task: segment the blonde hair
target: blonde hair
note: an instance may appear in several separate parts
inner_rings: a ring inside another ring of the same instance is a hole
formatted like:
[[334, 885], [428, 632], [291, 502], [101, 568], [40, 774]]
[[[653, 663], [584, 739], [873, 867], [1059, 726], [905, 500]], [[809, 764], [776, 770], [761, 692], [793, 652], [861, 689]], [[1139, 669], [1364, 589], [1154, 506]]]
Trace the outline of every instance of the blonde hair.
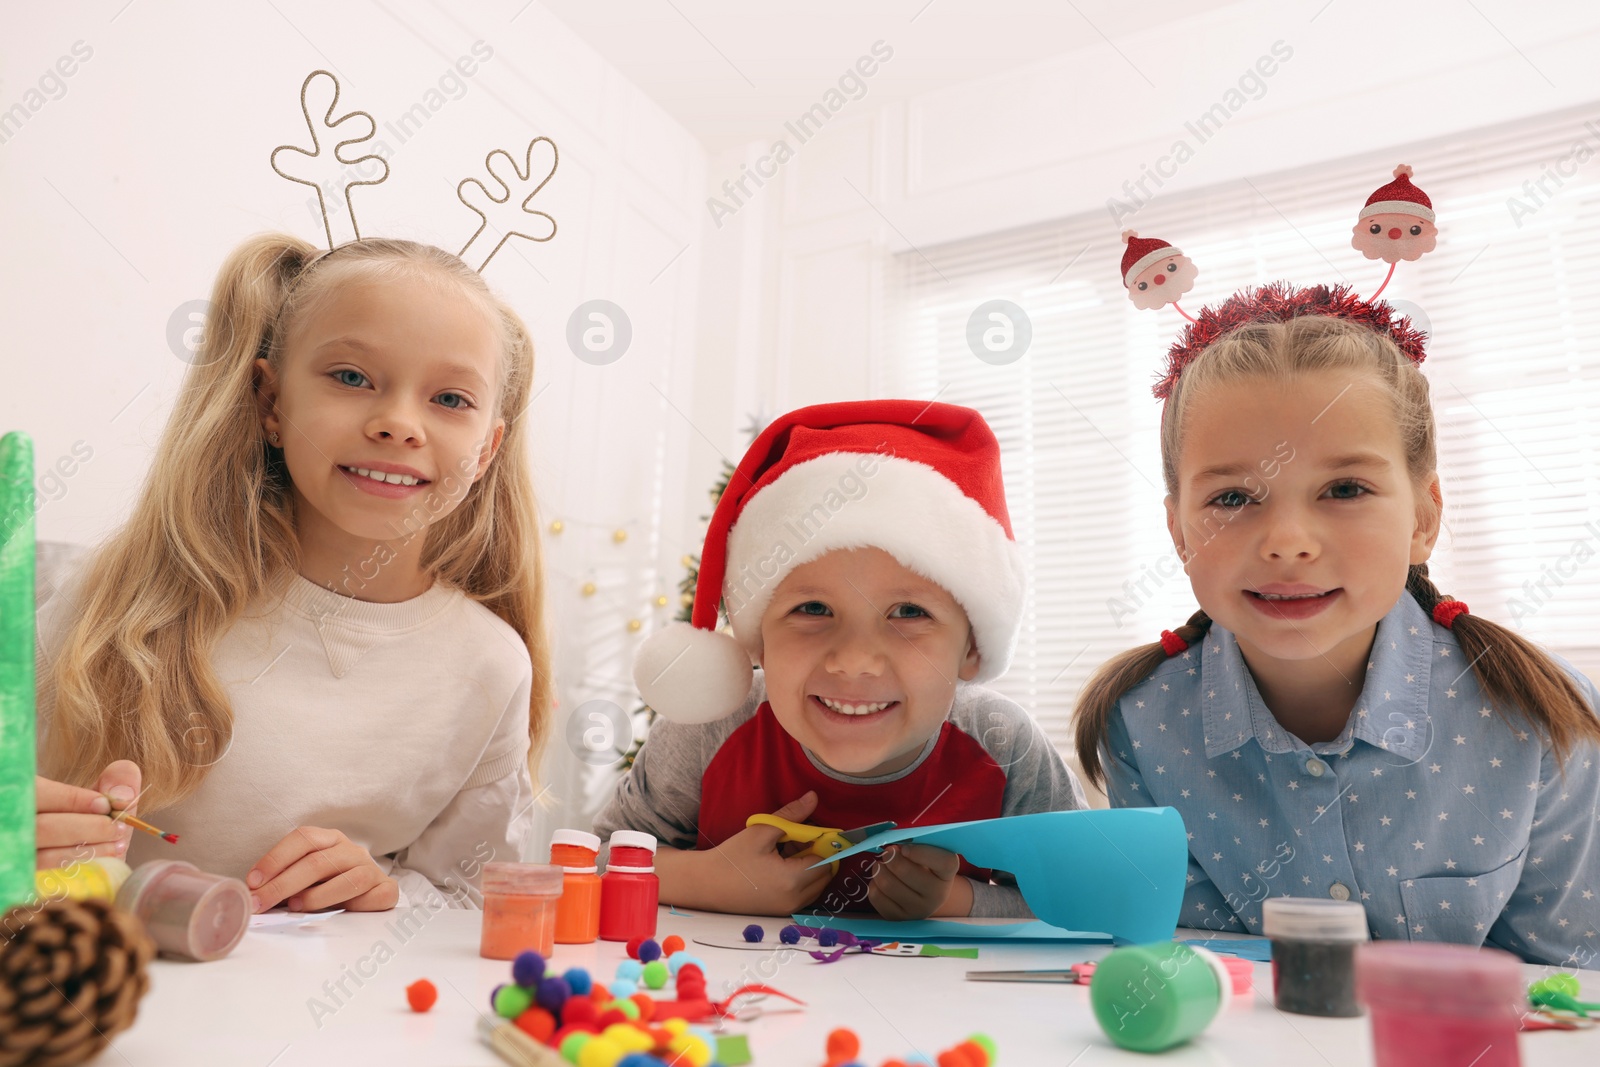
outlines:
[[[1281, 380], [1325, 370], [1350, 370], [1380, 385], [1391, 401], [1412, 483], [1422, 487], [1437, 471], [1437, 437], [1427, 378], [1388, 336], [1346, 319], [1320, 315], [1305, 315], [1281, 321], [1254, 321], [1222, 335], [1182, 370], [1172, 387], [1162, 413], [1161, 440], [1163, 475], [1168, 493], [1176, 497], [1186, 411], [1196, 395], [1216, 384], [1250, 378]], [[1513, 631], [1473, 614], [1460, 614], [1451, 627], [1485, 695], [1503, 717], [1511, 711], [1544, 731], [1560, 759], [1580, 740], [1600, 741], [1600, 724], [1577, 685], [1547, 653]], [[1105, 783], [1102, 756], [1110, 714], [1124, 694], [1145, 680], [1168, 658], [1160, 641], [1124, 652], [1100, 667], [1081, 693], [1074, 716], [1077, 753], [1087, 777], [1097, 785]], [[1410, 566], [1405, 588], [1429, 616], [1440, 602], [1452, 600], [1433, 585], [1425, 563]], [[1212, 619], [1201, 609], [1173, 632], [1191, 647], [1204, 638]]]
[[39, 680], [39, 709], [47, 724], [41, 774], [90, 785], [107, 762], [132, 759], [143, 772], [142, 809], [153, 812], [193, 793], [233, 734], [233, 711], [211, 665], [212, 646], [255, 597], [286, 591], [301, 559], [289, 479], [281, 455], [265, 443], [256, 391], [257, 357], [281, 368], [284, 339], [309, 310], [347, 281], [410, 275], [455, 286], [485, 307], [502, 340], [496, 414], [507, 423], [500, 450], [455, 509], [426, 529], [420, 566], [494, 612], [522, 636], [534, 669], [529, 714], [530, 765], [536, 768], [548, 733], [553, 695], [548, 637], [544, 624], [539, 526], [522, 413], [529, 402], [534, 366], [533, 344], [521, 319], [458, 257], [433, 247], [404, 240], [364, 239], [325, 253], [292, 236], [264, 233], [246, 241], [230, 255], [217, 276], [202, 342], [158, 445], [150, 473], [130, 519], [90, 555], [78, 584], [78, 614]]

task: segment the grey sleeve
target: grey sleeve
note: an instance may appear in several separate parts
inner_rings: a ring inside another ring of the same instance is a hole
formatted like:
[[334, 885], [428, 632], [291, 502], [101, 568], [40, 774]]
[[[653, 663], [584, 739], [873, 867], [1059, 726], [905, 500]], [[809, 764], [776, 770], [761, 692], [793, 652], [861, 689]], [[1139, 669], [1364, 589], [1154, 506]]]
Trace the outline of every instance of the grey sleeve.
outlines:
[[731, 717], [709, 723], [688, 725], [656, 718], [631, 768], [619, 781], [611, 798], [594, 819], [593, 832], [605, 840], [614, 830], [625, 829], [650, 833], [668, 847], [686, 850], [696, 849], [702, 777], [708, 764], [725, 740], [755, 713], [765, 695], [759, 679], [745, 705]]
[[[1034, 919], [1034, 915], [1024, 900], [1020, 890], [1013, 884], [985, 883], [973, 881], [973, 902], [969, 917], [980, 918], [1003, 918]], [[1010, 878], [997, 871], [996, 876]]]
[[955, 725], [979, 742], [1007, 774], [1001, 814], [1007, 816], [1059, 810], [1078, 810], [1088, 807], [1081, 785], [1037, 722], [1019, 705], [999, 693], [977, 686], [967, 686], [959, 691], [950, 716]]

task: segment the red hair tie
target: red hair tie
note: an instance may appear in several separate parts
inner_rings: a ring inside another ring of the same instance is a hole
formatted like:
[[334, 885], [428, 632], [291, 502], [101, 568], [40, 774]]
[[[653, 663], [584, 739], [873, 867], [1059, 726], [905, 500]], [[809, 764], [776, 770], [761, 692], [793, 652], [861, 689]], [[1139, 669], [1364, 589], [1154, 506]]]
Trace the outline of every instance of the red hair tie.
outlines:
[[1169, 658], [1185, 651], [1189, 648], [1189, 644], [1172, 631], [1164, 630], [1160, 636], [1160, 643], [1165, 653]]
[[1464, 601], [1453, 600], [1441, 600], [1434, 608], [1432, 614], [1434, 621], [1447, 629], [1451, 629], [1454, 621], [1458, 616], [1470, 613], [1468, 606]]

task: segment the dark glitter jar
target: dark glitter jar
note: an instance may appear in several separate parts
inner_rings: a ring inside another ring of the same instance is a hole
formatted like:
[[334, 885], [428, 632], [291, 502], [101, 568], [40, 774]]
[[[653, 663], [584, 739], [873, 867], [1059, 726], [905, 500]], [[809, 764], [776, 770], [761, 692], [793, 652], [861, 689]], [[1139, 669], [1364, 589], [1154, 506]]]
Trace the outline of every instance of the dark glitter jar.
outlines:
[[1363, 1012], [1355, 996], [1354, 963], [1355, 946], [1369, 940], [1365, 909], [1358, 902], [1329, 899], [1282, 897], [1263, 901], [1263, 933], [1272, 940], [1272, 970], [1275, 1004], [1279, 1010], [1308, 1015], [1334, 1017], [1357, 1017]]

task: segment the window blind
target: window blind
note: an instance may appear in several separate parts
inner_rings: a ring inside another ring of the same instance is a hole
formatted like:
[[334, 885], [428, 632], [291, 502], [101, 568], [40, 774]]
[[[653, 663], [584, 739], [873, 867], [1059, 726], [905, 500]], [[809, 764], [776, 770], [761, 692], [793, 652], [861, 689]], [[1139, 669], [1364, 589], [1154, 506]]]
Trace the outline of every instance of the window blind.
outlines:
[[[1080, 687], [1103, 660], [1185, 620], [1196, 606], [1165, 530], [1158, 440], [1159, 404], [1149, 392], [1159, 363], [1184, 323], [1174, 310], [1138, 312], [1120, 283], [1121, 225], [1176, 244], [1200, 266], [1200, 280], [1182, 302], [1191, 314], [1247, 284], [1345, 282], [1365, 296], [1377, 290], [1388, 266], [1350, 248], [1351, 228], [1366, 197], [1406, 161], [1439, 215], [1439, 246], [1416, 262], [1401, 263], [1384, 295], [1431, 333], [1426, 364], [1439, 430], [1444, 529], [1431, 569], [1439, 588], [1567, 658], [1592, 675], [1600, 675], [1600, 425], [1600, 120], [1600, 105], [1158, 199], [1116, 225], [1102, 211], [896, 254], [886, 268], [884, 331], [873, 392], [938, 399], [979, 408], [1000, 438], [1011, 518], [1030, 573], [1030, 594], [1014, 665], [994, 686], [1034, 712], [1055, 743], [1070, 753], [1069, 717]], [[995, 366], [969, 348], [968, 321], [980, 303], [1009, 299], [1025, 311], [1033, 329], [1030, 347], [1017, 361]]]

